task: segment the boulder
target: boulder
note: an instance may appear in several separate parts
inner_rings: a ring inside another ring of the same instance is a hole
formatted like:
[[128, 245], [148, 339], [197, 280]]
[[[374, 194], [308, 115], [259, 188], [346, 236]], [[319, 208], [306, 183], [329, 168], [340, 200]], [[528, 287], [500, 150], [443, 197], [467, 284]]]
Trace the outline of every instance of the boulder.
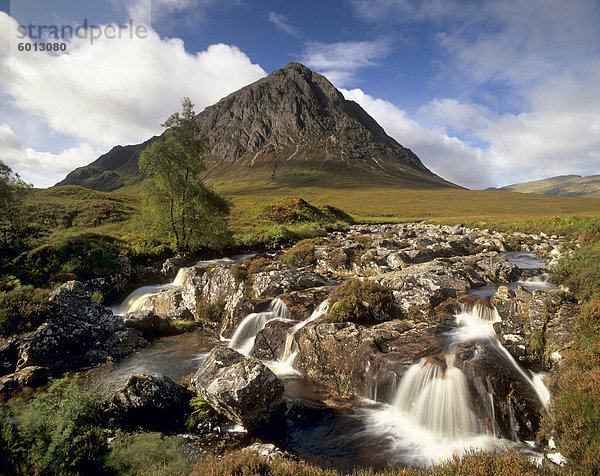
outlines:
[[114, 315], [110, 310], [93, 302], [82, 284], [76, 281], [70, 281], [61, 286], [51, 294], [50, 299], [56, 303], [58, 313], [35, 330], [18, 337], [18, 351], [15, 369], [19, 371], [30, 366], [48, 367], [52, 374], [89, 366], [105, 361], [109, 357], [118, 358], [131, 352], [139, 345], [140, 334], [137, 330], [125, 328], [122, 318]]
[[270, 270], [257, 273], [252, 276], [252, 292], [255, 297], [275, 297], [281, 294], [304, 289], [322, 286], [327, 283], [327, 279], [310, 271], [302, 270], [287, 266], [279, 262], [277, 262], [270, 266]]
[[113, 415], [124, 423], [129, 425], [153, 428], [173, 428], [181, 425], [189, 411], [189, 405], [191, 394], [186, 388], [179, 385], [169, 378], [160, 374], [155, 373], [151, 374], [131, 375], [122, 386], [116, 390], [109, 400], [107, 407], [108, 412]]
[[418, 323], [407, 321], [395, 320], [369, 327], [353, 323], [311, 323], [300, 329], [296, 335], [298, 346], [298, 368], [311, 380], [343, 393], [348, 393], [389, 402], [397, 383], [404, 373], [407, 367], [420, 358], [440, 352], [441, 347], [436, 336], [436, 328], [424, 322]]
[[219, 346], [211, 351], [204, 363], [198, 370], [192, 380], [197, 392], [216, 412], [241, 425], [250, 431], [261, 431], [277, 420], [282, 415], [283, 407], [283, 395], [284, 387], [282, 381], [276, 377], [274, 373], [254, 357], [246, 357], [231, 348]]

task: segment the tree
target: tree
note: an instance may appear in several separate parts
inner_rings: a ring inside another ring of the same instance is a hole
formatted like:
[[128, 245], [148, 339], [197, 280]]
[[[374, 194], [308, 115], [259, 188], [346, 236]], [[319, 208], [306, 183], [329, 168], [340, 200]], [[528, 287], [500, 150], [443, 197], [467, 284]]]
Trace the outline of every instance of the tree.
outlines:
[[0, 249], [4, 254], [8, 248], [10, 248], [14, 241], [19, 239], [19, 233], [23, 229], [24, 224], [21, 218], [20, 207], [22, 199], [31, 186], [22, 180], [14, 171], [0, 159]]
[[162, 241], [166, 239], [176, 246], [177, 251], [187, 251], [207, 247], [221, 249], [231, 241], [231, 234], [227, 225], [227, 217], [230, 211], [230, 203], [202, 182], [201, 174], [206, 168], [202, 158], [209, 150], [208, 140], [201, 136], [201, 131], [196, 121], [192, 102], [187, 97], [182, 100], [183, 110], [170, 116], [162, 126], [167, 128], [162, 138], [153, 142], [140, 154], [139, 167], [146, 177], [143, 190], [145, 226], [150, 235]]

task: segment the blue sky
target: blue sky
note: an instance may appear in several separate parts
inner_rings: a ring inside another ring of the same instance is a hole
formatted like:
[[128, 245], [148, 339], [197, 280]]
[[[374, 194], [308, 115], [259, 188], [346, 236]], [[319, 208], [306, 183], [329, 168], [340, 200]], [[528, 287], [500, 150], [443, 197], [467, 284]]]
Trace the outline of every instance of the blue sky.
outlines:
[[[75, 167], [87, 164], [116, 144], [138, 143], [161, 131], [160, 123], [179, 107], [181, 98], [190, 95], [198, 111], [239, 88], [295, 60], [328, 77], [347, 97], [360, 103], [399, 143], [412, 149], [430, 169], [449, 180], [471, 188], [483, 188], [564, 174], [600, 174], [600, 2], [596, 0], [345, 0], [330, 1], [170, 0], [98, 0], [85, 2], [28, 0], [0, 0], [0, 129], [1, 158], [35, 186], [50, 186]], [[144, 37], [100, 38], [67, 38], [65, 53], [18, 51], [19, 42], [35, 43], [36, 39], [18, 39], [18, 25], [81, 25], [84, 20], [103, 29], [122, 25], [130, 21], [147, 29]]]

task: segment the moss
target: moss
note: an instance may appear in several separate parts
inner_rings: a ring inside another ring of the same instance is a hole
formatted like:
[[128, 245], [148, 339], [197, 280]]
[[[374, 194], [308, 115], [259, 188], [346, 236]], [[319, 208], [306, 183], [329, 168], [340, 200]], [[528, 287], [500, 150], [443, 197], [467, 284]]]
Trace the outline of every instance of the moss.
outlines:
[[393, 304], [394, 299], [391, 291], [372, 280], [360, 280], [352, 279], [347, 281], [335, 290], [330, 297], [330, 301], [331, 305], [328, 314], [328, 320], [331, 322], [354, 322], [366, 324], [373, 324], [392, 319], [395, 314]]
[[316, 247], [314, 239], [307, 239], [299, 242], [280, 256], [279, 260], [283, 263], [289, 266], [298, 267], [296, 268], [314, 265], [316, 262], [316, 256], [315, 251]]
[[223, 313], [225, 306], [225, 302], [221, 300], [214, 303], [204, 302], [200, 303], [197, 307], [197, 314], [199, 319], [204, 322], [211, 323], [217, 323], [221, 321]]

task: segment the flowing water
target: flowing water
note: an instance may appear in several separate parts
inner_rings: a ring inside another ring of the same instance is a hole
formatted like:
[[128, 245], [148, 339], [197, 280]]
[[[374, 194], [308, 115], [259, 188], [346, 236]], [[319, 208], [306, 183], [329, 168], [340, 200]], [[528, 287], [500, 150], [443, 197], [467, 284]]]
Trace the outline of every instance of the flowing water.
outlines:
[[[283, 350], [277, 362], [264, 362], [284, 380], [287, 405], [302, 404], [317, 408], [309, 419], [289, 417], [284, 440], [277, 443], [295, 451], [303, 460], [348, 471], [357, 466], [384, 467], [388, 462], [402, 466], [426, 466], [474, 450], [495, 451], [514, 446], [527, 453], [528, 447], [520, 442], [498, 438], [494, 429], [478, 420], [471, 406], [467, 377], [457, 364], [456, 348], [471, 341], [490, 347], [533, 388], [544, 405], [548, 402], [550, 395], [540, 376], [523, 369], [498, 340], [492, 324], [501, 319], [495, 309], [479, 305], [463, 308], [455, 315], [457, 327], [442, 337], [447, 349], [440, 358], [423, 358], [410, 366], [398, 381], [395, 394], [387, 404], [356, 397], [342, 401], [333, 393], [308, 381], [292, 367], [296, 364], [298, 348], [295, 338], [299, 330], [326, 314], [328, 305], [326, 300], [316, 308], [309, 318], [290, 327]], [[159, 339], [152, 345], [114, 364], [101, 366], [91, 371], [103, 375], [107, 384], [118, 384], [134, 373], [160, 372], [176, 380], [197, 370], [216, 342], [196, 333]], [[265, 312], [249, 314], [240, 322], [228, 345], [246, 355], [252, 352], [256, 335], [272, 319], [289, 320], [290, 313], [282, 300], [274, 299]], [[177, 277], [172, 283], [155, 287], [147, 286], [135, 291], [121, 304], [120, 309], [142, 308], [146, 298], [161, 289], [181, 285]], [[540, 267], [541, 260], [520, 252], [508, 257], [524, 267]], [[524, 282], [541, 287], [546, 286], [544, 278], [537, 276]], [[492, 392], [490, 395], [491, 420], [494, 421]]]
[[257, 313], [252, 313], [244, 318], [235, 331], [229, 343], [230, 347], [245, 355], [249, 355], [253, 348], [257, 334], [264, 328], [267, 322], [274, 319], [288, 319], [290, 314], [285, 304], [280, 299], [276, 298], [270, 304], [266, 311]]

